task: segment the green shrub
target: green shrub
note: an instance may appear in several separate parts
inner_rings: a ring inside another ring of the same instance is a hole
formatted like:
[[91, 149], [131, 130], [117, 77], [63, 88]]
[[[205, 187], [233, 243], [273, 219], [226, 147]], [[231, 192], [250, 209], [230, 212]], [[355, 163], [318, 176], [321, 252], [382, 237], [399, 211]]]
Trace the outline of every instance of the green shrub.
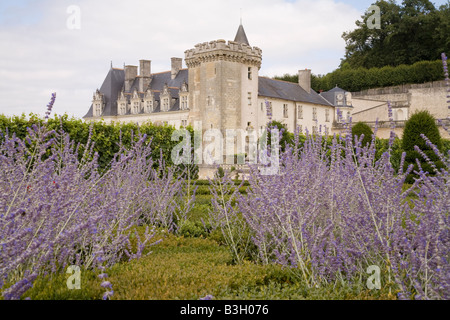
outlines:
[[[90, 126], [92, 123], [92, 136], [91, 138], [94, 143], [94, 152], [99, 153], [99, 163], [100, 169], [104, 169], [108, 166], [112, 159], [113, 155], [119, 151], [119, 142], [121, 139], [125, 146], [130, 146], [132, 139], [137, 139], [138, 133], [147, 134], [148, 139], [152, 144], [152, 157], [155, 167], [158, 166], [161, 154], [165, 163], [169, 166], [173, 164], [171, 157], [171, 150], [182, 141], [172, 141], [171, 138], [175, 128], [167, 125], [161, 126], [154, 125], [149, 122], [138, 125], [134, 123], [114, 123], [108, 124], [103, 121], [98, 121], [90, 123], [73, 117], [71, 118], [66, 114], [59, 116], [55, 115], [46, 122], [37, 115], [31, 113], [28, 117], [24, 114], [10, 117], [0, 114], [0, 133], [4, 133], [7, 129], [10, 134], [14, 133], [21, 139], [25, 138], [27, 128], [35, 124], [39, 124], [47, 126], [51, 130], [57, 130], [62, 129], [69, 134], [71, 139], [77, 144], [85, 145], [88, 139], [90, 130]], [[191, 179], [198, 177], [198, 165], [189, 165]], [[191, 139], [194, 139], [194, 133], [192, 127], [187, 127], [191, 135]], [[185, 169], [187, 165], [180, 165], [180, 169]], [[2, 134], [0, 134], [0, 139], [2, 139]], [[81, 158], [82, 152], [79, 155]]]
[[[367, 69], [362, 67], [356, 69], [343, 67], [335, 70], [325, 75], [321, 76], [312, 75], [312, 89], [316, 91], [328, 91], [337, 85], [345, 90], [353, 92], [374, 88], [406, 84], [421, 83], [442, 80], [444, 77], [441, 60], [433, 61], [420, 61], [410, 65], [401, 64], [395, 67], [387, 66], [380, 68], [376, 67]], [[277, 76], [274, 78], [297, 83], [298, 76], [293, 76], [286, 74], [281, 77]]]
[[[443, 163], [439, 161], [438, 157], [432, 149], [420, 135], [423, 134], [440, 150], [442, 150], [442, 142], [439, 131], [434, 118], [428, 111], [425, 110], [414, 113], [406, 123], [405, 125], [402, 142], [402, 149], [406, 152], [405, 165], [406, 167], [411, 164], [415, 165], [413, 170], [418, 171], [419, 169], [415, 159], [418, 159], [424, 172], [428, 172], [430, 175], [434, 173], [432, 166], [426, 162], [424, 158], [415, 150], [415, 146], [419, 147], [431, 161], [433, 161], [438, 169], [443, 167]], [[406, 178], [406, 183], [414, 183], [414, 177], [418, 177], [416, 174], [412, 173]]]
[[373, 132], [371, 128], [366, 124], [362, 122], [359, 122], [352, 126], [352, 131], [353, 141], [355, 140], [355, 136], [356, 136], [358, 140], [363, 134], [364, 136], [362, 142], [362, 147], [364, 147], [369, 144], [370, 145], [372, 138]]

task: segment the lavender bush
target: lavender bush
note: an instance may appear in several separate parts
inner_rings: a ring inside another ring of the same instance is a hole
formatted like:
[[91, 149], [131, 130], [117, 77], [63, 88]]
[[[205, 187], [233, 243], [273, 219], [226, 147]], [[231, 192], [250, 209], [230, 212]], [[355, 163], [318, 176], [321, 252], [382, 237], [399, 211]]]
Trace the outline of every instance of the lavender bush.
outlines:
[[224, 242], [228, 247], [235, 263], [240, 264], [251, 255], [252, 242], [250, 229], [235, 205], [236, 200], [239, 196], [239, 188], [243, 186], [243, 181], [237, 187], [232, 179], [232, 173], [225, 171], [223, 175], [216, 174], [215, 179], [209, 179], [210, 185], [209, 189], [212, 196], [212, 208], [208, 211], [209, 219], [209, 223], [213, 230], [220, 230]]
[[[266, 264], [276, 262], [288, 267], [310, 287], [317, 286], [334, 281], [351, 281], [368, 277], [367, 268], [372, 265], [379, 266], [383, 273], [384, 285], [397, 290], [400, 298], [413, 298], [450, 299], [449, 287], [450, 275], [449, 262], [449, 155], [439, 155], [446, 166], [434, 178], [419, 172], [421, 178], [408, 190], [402, 191], [406, 176], [412, 169], [411, 165], [406, 172], [402, 171], [405, 154], [402, 155], [399, 171], [394, 170], [390, 161], [393, 138], [387, 151], [376, 161], [375, 139], [366, 147], [361, 147], [361, 140], [351, 141], [351, 133], [344, 138], [335, 136], [331, 145], [324, 143], [326, 137], [308, 135], [305, 143], [301, 145], [297, 142], [280, 155], [280, 173], [276, 175], [262, 175], [256, 166], [251, 166], [247, 195], [236, 195], [237, 206], [233, 209], [230, 203], [223, 203], [218, 212], [233, 212], [233, 216], [242, 215], [252, 235], [252, 239], [258, 250], [260, 262]], [[212, 205], [220, 206], [221, 196], [216, 192]], [[415, 200], [408, 197], [417, 189]]]
[[[183, 182], [173, 180], [174, 168], [152, 170], [151, 148], [146, 136], [139, 136], [128, 150], [122, 146], [112, 161], [108, 170], [100, 174], [98, 168], [98, 155], [93, 153], [93, 145], [89, 140], [81, 157], [82, 146], [73, 144], [65, 132], [48, 131], [43, 127], [34, 126], [28, 129], [28, 135], [24, 141], [4, 131], [0, 149], [0, 284], [5, 299], [19, 299], [32, 285], [37, 276], [60, 271], [70, 265], [103, 270], [125, 258], [132, 259], [141, 257], [145, 246], [149, 245], [154, 235], [153, 227], [147, 227], [142, 238], [134, 228], [147, 222], [155, 226], [157, 220], [164, 221], [168, 227], [167, 218], [176, 214], [183, 215], [189, 208], [191, 201], [184, 196]], [[132, 249], [130, 238], [132, 234], [136, 236], [137, 242], [136, 250]], [[54, 101], [53, 97], [48, 112]]]

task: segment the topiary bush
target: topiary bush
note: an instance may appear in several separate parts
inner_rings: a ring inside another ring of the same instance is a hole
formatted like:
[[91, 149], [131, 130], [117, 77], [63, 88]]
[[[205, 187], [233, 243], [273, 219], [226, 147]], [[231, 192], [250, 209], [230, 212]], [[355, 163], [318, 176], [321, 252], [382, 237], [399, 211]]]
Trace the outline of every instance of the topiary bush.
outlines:
[[371, 128], [366, 124], [362, 122], [357, 122], [352, 128], [352, 133], [353, 141], [355, 140], [355, 136], [358, 140], [363, 134], [364, 136], [362, 140], [362, 147], [364, 147], [371, 143], [372, 139], [373, 132]]
[[402, 142], [402, 149], [406, 152], [405, 167], [413, 164], [414, 168], [412, 173], [407, 176], [406, 183], [412, 184], [418, 176], [414, 171], [420, 172], [420, 170], [416, 160], [417, 158], [423, 171], [433, 175], [434, 171], [432, 165], [428, 163], [420, 153], [418, 149], [420, 149], [435, 165], [437, 169], [443, 168], [443, 164], [433, 150], [427, 143], [423, 136], [424, 136], [441, 151], [442, 149], [442, 140], [434, 118], [427, 110], [419, 111], [413, 114], [410, 119], [406, 122]]

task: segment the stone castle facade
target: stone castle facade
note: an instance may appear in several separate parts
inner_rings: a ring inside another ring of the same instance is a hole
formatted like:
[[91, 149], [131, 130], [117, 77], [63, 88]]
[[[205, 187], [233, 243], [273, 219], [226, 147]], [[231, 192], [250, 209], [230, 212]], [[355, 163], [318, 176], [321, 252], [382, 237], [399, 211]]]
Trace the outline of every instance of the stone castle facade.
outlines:
[[138, 75], [138, 66], [125, 65], [123, 69], [111, 67], [101, 87], [94, 94], [91, 107], [83, 119], [142, 123], [150, 120], [153, 124], [169, 124], [177, 128], [201, 122], [203, 131], [210, 129], [218, 129], [222, 131], [229, 129], [263, 129], [270, 120], [277, 120], [287, 125], [288, 130], [292, 132], [297, 128], [304, 132], [331, 133], [332, 123], [338, 121], [337, 105], [346, 117], [350, 117], [352, 109], [351, 102], [351, 94], [339, 88], [323, 94], [319, 94], [311, 89], [311, 69], [299, 70], [299, 80], [297, 84], [259, 76], [262, 59], [262, 50], [249, 44], [244, 28], [241, 23], [233, 41], [217, 40], [198, 44], [193, 48], [185, 51], [185, 63], [188, 68], [182, 68], [182, 58], [171, 58], [171, 70], [157, 73], [151, 73], [151, 60], [140, 60]]
[[[427, 109], [438, 119], [445, 119], [448, 115], [448, 109], [446, 105], [446, 90], [444, 82], [388, 88], [373, 89], [363, 92], [351, 93], [337, 87], [326, 92], [318, 93], [311, 89], [311, 69], [298, 70], [299, 79], [298, 84], [259, 76], [262, 59], [262, 49], [250, 45], [243, 27], [241, 23], [233, 41], [217, 40], [198, 44], [193, 48], [185, 51], [184, 59], [187, 68], [183, 68], [183, 58], [171, 58], [171, 69], [163, 72], [152, 73], [150, 60], [139, 60], [139, 66], [125, 65], [123, 69], [111, 67], [101, 87], [95, 91], [91, 106], [83, 119], [142, 123], [149, 121], [155, 124], [168, 124], [177, 128], [201, 122], [203, 131], [210, 129], [218, 129], [222, 132], [228, 129], [263, 129], [271, 119], [284, 123], [290, 132], [298, 131], [313, 133], [338, 133], [342, 131], [341, 123], [351, 118], [353, 122], [364, 121], [373, 127], [378, 118], [380, 128], [376, 135], [383, 138], [389, 137], [390, 125], [386, 123], [388, 119], [387, 102], [391, 100], [397, 135], [401, 137], [404, 123], [415, 110]], [[448, 139], [448, 133], [441, 129], [441, 134]]]

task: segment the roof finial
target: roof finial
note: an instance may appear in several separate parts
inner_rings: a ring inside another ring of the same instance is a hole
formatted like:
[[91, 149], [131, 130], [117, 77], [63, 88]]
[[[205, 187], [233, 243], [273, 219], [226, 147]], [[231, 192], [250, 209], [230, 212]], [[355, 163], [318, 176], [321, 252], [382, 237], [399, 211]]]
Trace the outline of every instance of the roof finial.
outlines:
[[240, 8], [240, 25], [242, 25], [242, 8]]
[[111, 59], [111, 70], [113, 68], [113, 64]]

